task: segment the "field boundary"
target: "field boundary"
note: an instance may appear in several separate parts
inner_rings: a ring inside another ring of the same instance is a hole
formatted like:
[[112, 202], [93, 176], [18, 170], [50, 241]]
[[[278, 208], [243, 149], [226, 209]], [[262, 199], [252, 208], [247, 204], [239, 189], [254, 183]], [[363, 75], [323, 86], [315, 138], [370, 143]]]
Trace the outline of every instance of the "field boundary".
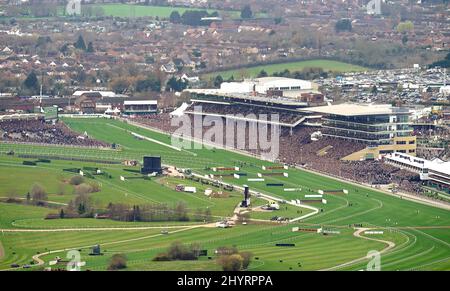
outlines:
[[[303, 57], [295, 58], [283, 59], [279, 59], [267, 62], [258, 62], [250, 64], [242, 65], [237, 65], [226, 67], [221, 67], [220, 70], [206, 70], [199, 73], [203, 76], [210, 75], [219, 75], [224, 72], [238, 70], [246, 70], [257, 67], [275, 65], [280, 65], [298, 62], [315, 61], [332, 61], [345, 63], [356, 66], [365, 67], [361, 65], [351, 63], [347, 60], [339, 58], [335, 58], [323, 56], [324, 57], [316, 56], [311, 57], [306, 57], [308, 58]], [[370, 68], [366, 68], [367, 70], [371, 70]]]

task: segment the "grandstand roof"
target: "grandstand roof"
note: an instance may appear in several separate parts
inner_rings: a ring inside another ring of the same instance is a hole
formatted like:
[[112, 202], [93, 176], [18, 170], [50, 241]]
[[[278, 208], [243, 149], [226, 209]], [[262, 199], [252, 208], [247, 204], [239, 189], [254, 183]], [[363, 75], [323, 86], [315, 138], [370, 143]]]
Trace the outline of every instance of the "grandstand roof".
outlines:
[[[297, 101], [296, 99], [284, 97], [272, 97], [261, 95], [254, 96], [250, 94], [242, 93], [225, 93], [219, 89], [186, 89], [183, 91], [200, 95], [206, 95], [217, 96], [227, 98], [232, 98], [244, 100], [250, 100], [260, 102], [268, 102], [276, 104], [288, 105], [303, 106], [307, 106], [306, 102]], [[201, 101], [196, 98], [193, 98], [196, 102]]]
[[124, 105], [157, 105], [157, 100], [126, 100], [125, 102], [124, 100]]
[[104, 97], [128, 97], [127, 95], [121, 94], [116, 94], [115, 92], [109, 91], [103, 91], [91, 90], [87, 91], [79, 90], [73, 93], [73, 96], [76, 97], [82, 96], [84, 94], [92, 94], [96, 93], [101, 95], [102, 99]]
[[303, 89], [311, 89], [312, 87], [312, 82], [308, 81], [290, 78], [280, 77], [262, 77], [264, 78], [259, 78], [252, 80], [253, 82], [263, 86], [272, 87], [300, 87]]
[[448, 175], [450, 175], [450, 162], [446, 162], [439, 159], [428, 160], [421, 158], [415, 157], [404, 153], [400, 153], [396, 152], [398, 153], [394, 153], [386, 155], [387, 159], [396, 161], [403, 164], [415, 167], [422, 169], [427, 169], [431, 170]]
[[398, 114], [409, 114], [409, 110], [392, 106], [388, 104], [376, 105], [364, 105], [348, 103], [343, 104], [327, 106], [312, 107], [303, 109], [300, 111], [307, 111], [325, 114], [348, 116], [373, 115]]

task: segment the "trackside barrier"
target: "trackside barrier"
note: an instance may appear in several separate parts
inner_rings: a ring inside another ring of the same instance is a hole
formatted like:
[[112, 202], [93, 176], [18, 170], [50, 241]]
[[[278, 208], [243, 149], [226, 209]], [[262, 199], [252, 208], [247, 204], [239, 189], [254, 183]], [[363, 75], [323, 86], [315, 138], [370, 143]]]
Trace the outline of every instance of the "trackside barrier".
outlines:
[[365, 231], [364, 234], [370, 235], [374, 235], [383, 234], [385, 233], [382, 231]]

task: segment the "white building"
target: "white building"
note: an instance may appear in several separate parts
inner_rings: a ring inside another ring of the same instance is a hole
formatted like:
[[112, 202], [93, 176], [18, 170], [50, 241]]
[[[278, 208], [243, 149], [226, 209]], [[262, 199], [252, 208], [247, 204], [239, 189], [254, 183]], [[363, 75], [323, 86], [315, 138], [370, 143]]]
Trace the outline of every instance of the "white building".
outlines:
[[154, 114], [158, 112], [157, 105], [157, 100], [135, 100], [131, 101], [124, 101], [123, 109], [123, 113], [127, 115], [137, 115]]
[[446, 95], [450, 95], [450, 85], [446, 85], [448, 86], [444, 86], [440, 87], [440, 91], [439, 89], [440, 94]]
[[429, 160], [424, 159], [397, 152], [385, 156], [385, 162], [392, 165], [396, 166], [409, 171], [420, 174], [421, 180], [427, 181], [441, 190], [444, 191], [450, 192], [450, 162], [446, 162], [439, 159]]
[[220, 93], [228, 93], [249, 94], [255, 92], [259, 94], [267, 94], [268, 91], [282, 91], [284, 96], [297, 97], [301, 92], [312, 91], [313, 89], [313, 83], [308, 81], [289, 78], [277, 77], [266, 77], [262, 78], [244, 80], [243, 82], [226, 82], [222, 83], [220, 89]]
[[116, 92], [110, 91], [95, 91], [89, 90], [91, 91], [86, 91], [78, 90], [80, 91], [75, 91], [72, 96], [75, 97], [79, 97], [85, 94], [98, 94], [102, 97], [100, 98], [115, 97], [128, 97], [127, 95], [119, 94], [114, 93]]

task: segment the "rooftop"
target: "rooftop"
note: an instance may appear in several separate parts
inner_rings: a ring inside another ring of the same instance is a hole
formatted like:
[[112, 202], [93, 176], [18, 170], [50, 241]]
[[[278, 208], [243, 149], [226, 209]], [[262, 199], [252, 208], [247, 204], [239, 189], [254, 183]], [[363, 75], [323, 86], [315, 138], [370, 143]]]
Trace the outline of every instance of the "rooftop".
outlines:
[[[261, 95], [254, 96], [248, 93], [225, 93], [219, 89], [186, 89], [185, 92], [201, 95], [208, 95], [221, 97], [226, 98], [231, 98], [245, 100], [250, 100], [260, 102], [268, 102], [276, 104], [288, 105], [295, 106], [305, 106], [308, 104], [305, 102], [300, 102], [295, 99], [286, 97], [272, 97]], [[191, 101], [205, 101], [203, 100], [199, 100], [195, 98], [191, 98]]]
[[408, 114], [409, 110], [404, 108], [394, 107], [388, 104], [376, 105], [371, 104], [369, 105], [364, 105], [348, 103], [343, 104], [326, 106], [312, 107], [299, 110], [302, 111], [306, 111], [318, 113], [335, 115], [348, 116], [373, 115], [399, 114]]

